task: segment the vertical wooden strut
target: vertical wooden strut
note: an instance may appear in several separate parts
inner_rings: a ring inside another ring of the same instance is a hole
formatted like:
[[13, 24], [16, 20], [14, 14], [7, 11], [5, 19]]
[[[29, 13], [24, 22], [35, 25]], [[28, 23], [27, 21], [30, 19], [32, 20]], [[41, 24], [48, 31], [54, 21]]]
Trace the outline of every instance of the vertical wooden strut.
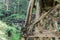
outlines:
[[[36, 9], [37, 7], [36, 12], [36, 21], [41, 17], [42, 13], [40, 12], [42, 12], [41, 8], [42, 10], [41, 5], [42, 0], [37, 0], [37, 4], [36, 7], [37, 5]], [[40, 31], [44, 30], [42, 28], [42, 23], [43, 25], [42, 19], [40, 23], [38, 23], [38, 26], [37, 26], [39, 30]]]
[[56, 20], [54, 20], [54, 25], [55, 33], [58, 29], [58, 24]]
[[21, 40], [25, 40], [25, 38], [23, 37], [21, 37]]
[[27, 19], [25, 25], [26, 26], [30, 24], [31, 22], [32, 12], [34, 4], [34, 0], [30, 0], [30, 1], [27, 12]]
[[[40, 5], [40, 0], [35, 0], [37, 1], [36, 6], [36, 16], [35, 21], [37, 21], [40, 17], [40, 10], [41, 12], [40, 8], [41, 10]], [[39, 32], [39, 30], [37, 29], [40, 29], [39, 25], [40, 27], [40, 23], [39, 23], [35, 25], [38, 25], [36, 26], [35, 27], [35, 33], [40, 33]], [[37, 32], [37, 31], [38, 31], [38, 32]]]
[[36, 7], [37, 5], [36, 9], [37, 7], [36, 12], [36, 19], [37, 21], [40, 17], [41, 13], [41, 7], [40, 3], [41, 5], [41, 0], [37, 0], [37, 4]]
[[36, 9], [37, 7], [36, 14], [36, 20], [38, 20], [40, 16], [40, 11], [39, 13], [40, 10], [39, 1], [37, 0], [37, 5]]

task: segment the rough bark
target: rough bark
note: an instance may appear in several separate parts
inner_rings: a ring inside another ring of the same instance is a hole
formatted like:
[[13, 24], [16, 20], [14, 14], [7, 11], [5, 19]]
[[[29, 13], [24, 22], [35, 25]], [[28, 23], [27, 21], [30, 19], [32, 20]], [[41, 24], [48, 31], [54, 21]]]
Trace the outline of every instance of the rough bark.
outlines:
[[27, 12], [27, 17], [26, 21], [25, 26], [29, 25], [31, 23], [32, 13], [34, 2], [34, 0], [30, 0], [30, 1]]

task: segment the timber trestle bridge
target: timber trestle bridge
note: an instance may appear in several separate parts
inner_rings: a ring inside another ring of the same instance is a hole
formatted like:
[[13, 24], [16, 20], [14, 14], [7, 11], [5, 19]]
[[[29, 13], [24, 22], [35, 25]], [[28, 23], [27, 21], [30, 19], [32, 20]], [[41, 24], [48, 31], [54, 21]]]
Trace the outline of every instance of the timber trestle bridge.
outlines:
[[[54, 0], [53, 3], [51, 7], [47, 7], [48, 4], [44, 5], [44, 7], [42, 7], [43, 4], [42, 4], [42, 1], [41, 0], [30, 0], [30, 2], [29, 2], [28, 10], [27, 10], [27, 17], [26, 17], [26, 21], [25, 21], [25, 28], [23, 32], [24, 32], [24, 35], [21, 37], [21, 40], [60, 40], [60, 32], [59, 32], [60, 30], [57, 29], [59, 28], [59, 21], [60, 21], [60, 4], [54, 5]], [[35, 12], [35, 18], [32, 18], [33, 10], [35, 8], [35, 10], [36, 12]], [[41, 5], [42, 4], [42, 5]]]

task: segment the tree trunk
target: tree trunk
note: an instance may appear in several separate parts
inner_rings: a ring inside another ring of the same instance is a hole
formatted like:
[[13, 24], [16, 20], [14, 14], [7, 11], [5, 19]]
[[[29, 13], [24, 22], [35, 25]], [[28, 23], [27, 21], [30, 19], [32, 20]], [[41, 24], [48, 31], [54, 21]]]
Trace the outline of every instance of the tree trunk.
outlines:
[[27, 19], [25, 25], [26, 26], [30, 24], [31, 23], [32, 13], [33, 8], [34, 4], [34, 0], [30, 0], [30, 1], [27, 12]]
[[9, 0], [5, 0], [6, 5], [6, 9], [8, 12], [9, 6]]

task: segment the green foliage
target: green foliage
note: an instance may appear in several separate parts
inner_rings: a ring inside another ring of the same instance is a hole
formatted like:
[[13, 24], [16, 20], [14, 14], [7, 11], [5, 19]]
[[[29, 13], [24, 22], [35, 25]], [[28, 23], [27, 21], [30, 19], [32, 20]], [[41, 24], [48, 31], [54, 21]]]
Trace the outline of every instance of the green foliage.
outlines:
[[12, 35], [11, 36], [9, 39], [12, 40], [20, 40], [20, 32], [21, 31], [17, 30], [14, 26], [10, 27], [11, 26], [7, 27], [7, 31], [11, 30]]
[[[21, 20], [22, 18], [24, 20], [26, 19], [26, 14], [27, 14], [28, 1], [27, 0], [11, 0], [11, 1], [10, 0], [8, 6], [10, 6], [8, 7], [8, 10], [6, 9], [6, 4], [4, 0], [0, 0], [1, 3], [0, 3], [0, 20], [2, 20], [3, 21], [6, 22], [8, 27], [5, 30], [7, 35], [9, 35], [7, 33], [9, 30], [13, 30], [11, 32], [12, 33], [12, 36], [8, 38], [10, 38], [10, 40], [20, 40], [20, 31], [21, 31], [21, 28], [20, 25], [19, 26], [20, 27], [18, 31], [16, 27], [17, 25], [15, 25], [15, 23], [18, 23], [18, 22], [15, 22]], [[11, 26], [10, 24], [12, 24]], [[14, 25], [13, 25], [14, 24]]]
[[8, 40], [6, 32], [7, 27], [8, 27], [6, 23], [1, 21], [0, 19], [0, 40]]
[[8, 18], [15, 19], [21, 19], [19, 18], [24, 19], [25, 19], [25, 15], [15, 14], [10, 15], [12, 16], [7, 17], [8, 20]]

